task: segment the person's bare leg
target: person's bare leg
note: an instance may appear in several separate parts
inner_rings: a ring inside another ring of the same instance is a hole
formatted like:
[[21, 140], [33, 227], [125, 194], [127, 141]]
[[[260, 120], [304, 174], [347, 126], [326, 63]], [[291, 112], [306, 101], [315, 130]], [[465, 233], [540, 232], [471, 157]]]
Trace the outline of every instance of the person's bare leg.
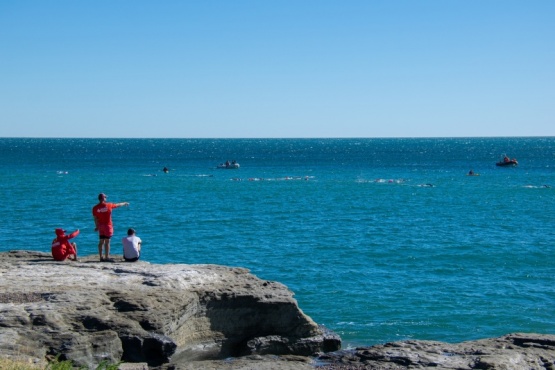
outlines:
[[73, 246], [75, 253], [73, 255], [73, 260], [76, 261], [78, 260], [77, 253], [77, 247], [76, 243], [71, 243], [72, 247]]
[[110, 249], [110, 239], [105, 239], [105, 259], [107, 260], [109, 259]]
[[102, 250], [104, 242], [104, 239], [100, 239], [99, 243], [98, 244], [98, 249], [100, 260], [101, 261], [103, 260], [102, 255]]

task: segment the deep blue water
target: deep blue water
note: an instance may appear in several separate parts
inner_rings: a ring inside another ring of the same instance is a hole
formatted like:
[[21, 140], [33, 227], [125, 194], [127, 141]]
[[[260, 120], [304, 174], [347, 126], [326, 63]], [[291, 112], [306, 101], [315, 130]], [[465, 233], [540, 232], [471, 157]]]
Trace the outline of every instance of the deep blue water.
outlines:
[[[246, 267], [263, 279], [282, 281], [293, 291], [301, 309], [315, 320], [342, 335], [345, 347], [414, 338], [456, 342], [517, 332], [555, 333], [555, 137], [539, 138], [353, 139], [0, 139], [0, 188], [4, 196], [0, 229], [0, 250], [23, 249], [49, 251], [55, 227], [82, 230], [76, 240], [81, 255], [98, 253], [91, 211], [99, 193], [104, 191], [112, 202], [130, 202], [130, 207], [113, 211], [116, 235], [112, 244], [113, 253], [122, 253], [119, 239], [132, 226], [143, 240], [143, 259], [153, 263], [206, 263]], [[502, 152], [518, 159], [519, 167], [501, 168], [494, 166]], [[216, 165], [227, 160], [236, 159], [242, 167], [237, 170], [216, 169]], [[481, 176], [465, 176], [471, 168]], [[161, 170], [166, 165], [171, 171], [165, 175]]]

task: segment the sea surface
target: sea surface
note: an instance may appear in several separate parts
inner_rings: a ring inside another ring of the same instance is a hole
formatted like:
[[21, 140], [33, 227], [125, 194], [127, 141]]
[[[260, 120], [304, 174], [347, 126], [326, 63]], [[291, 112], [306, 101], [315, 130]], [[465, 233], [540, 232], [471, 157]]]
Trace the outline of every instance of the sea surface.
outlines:
[[[301, 309], [316, 321], [341, 335], [344, 348], [409, 339], [420, 339], [456, 342], [503, 335], [512, 332], [555, 333], [555, 137], [523, 138], [329, 139], [64, 139], [0, 138], [1, 194], [0, 251], [22, 249], [49, 252], [55, 228], [82, 231], [76, 240], [80, 255], [97, 254], [97, 240], [91, 210], [100, 192], [107, 193], [109, 202], [129, 202], [131, 206], [114, 209], [115, 236], [112, 243], [112, 253], [121, 254], [121, 238], [131, 226], [143, 240], [143, 260], [153, 263], [215, 264], [244, 267], [263, 279], [282, 282], [293, 291]], [[503, 153], [518, 160], [519, 166], [504, 168], [494, 165]], [[234, 159], [241, 165], [237, 170], [217, 169], [217, 164]], [[480, 176], [466, 176], [471, 169]]]

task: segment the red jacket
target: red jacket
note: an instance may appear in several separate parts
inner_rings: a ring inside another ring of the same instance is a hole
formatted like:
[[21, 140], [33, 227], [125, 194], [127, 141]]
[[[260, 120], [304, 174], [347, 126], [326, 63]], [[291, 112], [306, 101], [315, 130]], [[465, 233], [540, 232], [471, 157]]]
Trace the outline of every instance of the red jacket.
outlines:
[[68, 256], [72, 254], [77, 254], [74, 248], [68, 240], [75, 237], [79, 234], [80, 230], [77, 230], [72, 233], [68, 235], [65, 235], [65, 230], [61, 229], [56, 229], [55, 231], [57, 236], [52, 243], [52, 255], [55, 260], [60, 261], [65, 260]]

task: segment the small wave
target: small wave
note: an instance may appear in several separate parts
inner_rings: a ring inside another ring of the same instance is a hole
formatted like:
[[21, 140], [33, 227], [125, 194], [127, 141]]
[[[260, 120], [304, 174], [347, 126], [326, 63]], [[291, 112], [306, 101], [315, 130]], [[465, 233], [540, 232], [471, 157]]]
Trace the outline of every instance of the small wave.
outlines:
[[[285, 176], [287, 177], [273, 178], [265, 178], [253, 177], [246, 179], [249, 181], [257, 182], [258, 181], [306, 181], [311, 180], [315, 178], [314, 176], [297, 176], [293, 177], [289, 176]], [[243, 179], [241, 178], [232, 178], [229, 180], [234, 181], [243, 181]]]
[[381, 178], [376, 178], [378, 179], [370, 180], [362, 179], [358, 179], [354, 182], [361, 183], [370, 183], [389, 184], [401, 184], [405, 182], [406, 181], [405, 179]]
[[379, 178], [379, 179], [374, 180], [374, 182], [379, 183], [397, 184], [399, 184], [405, 182], [405, 180], [403, 179], [383, 179]]
[[537, 189], [542, 188], [551, 188], [551, 186], [549, 185], [545, 184], [540, 186], [534, 185], [524, 185], [523, 188]]

